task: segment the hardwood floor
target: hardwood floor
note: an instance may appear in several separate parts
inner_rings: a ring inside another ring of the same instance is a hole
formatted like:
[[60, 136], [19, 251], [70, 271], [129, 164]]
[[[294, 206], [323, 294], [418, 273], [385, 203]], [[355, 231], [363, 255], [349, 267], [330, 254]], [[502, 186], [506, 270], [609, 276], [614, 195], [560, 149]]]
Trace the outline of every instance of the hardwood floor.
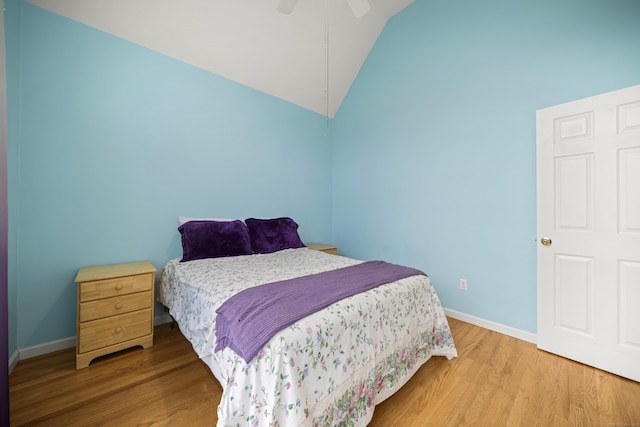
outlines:
[[[640, 426], [640, 384], [539, 350], [532, 344], [450, 318], [450, 322], [459, 356], [451, 361], [437, 356], [428, 361], [400, 391], [377, 407], [371, 426], [569, 426]], [[75, 371], [74, 348], [20, 362], [10, 376], [11, 426], [66, 426], [133, 425], [210, 426], [216, 423], [216, 409], [222, 390], [208, 369], [197, 357], [178, 329], [165, 324], [156, 327], [155, 346], [147, 350], [133, 349], [96, 359], [88, 369]]]

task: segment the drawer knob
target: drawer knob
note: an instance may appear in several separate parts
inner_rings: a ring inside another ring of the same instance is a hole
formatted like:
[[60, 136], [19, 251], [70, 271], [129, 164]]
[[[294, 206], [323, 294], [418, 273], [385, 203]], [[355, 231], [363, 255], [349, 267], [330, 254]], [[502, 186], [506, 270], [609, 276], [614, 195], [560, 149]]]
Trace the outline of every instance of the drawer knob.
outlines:
[[117, 291], [121, 290], [123, 286], [120, 284], [119, 284], [115, 286], [115, 290], [117, 290]]
[[122, 304], [120, 303], [116, 303], [115, 305], [115, 309], [118, 310], [120, 310], [122, 308]]
[[117, 334], [120, 334], [122, 332], [122, 328], [121, 327], [117, 327], [115, 330], [116, 335]]

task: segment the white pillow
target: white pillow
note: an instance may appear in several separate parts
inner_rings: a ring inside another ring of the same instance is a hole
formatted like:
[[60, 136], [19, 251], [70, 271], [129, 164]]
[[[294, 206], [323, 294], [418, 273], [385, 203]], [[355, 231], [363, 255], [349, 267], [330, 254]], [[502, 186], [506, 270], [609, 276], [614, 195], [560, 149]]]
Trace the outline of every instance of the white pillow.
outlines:
[[187, 222], [192, 221], [217, 221], [221, 222], [234, 221], [233, 219], [223, 218], [198, 218], [182, 216], [179, 216], [179, 225], [182, 225]]

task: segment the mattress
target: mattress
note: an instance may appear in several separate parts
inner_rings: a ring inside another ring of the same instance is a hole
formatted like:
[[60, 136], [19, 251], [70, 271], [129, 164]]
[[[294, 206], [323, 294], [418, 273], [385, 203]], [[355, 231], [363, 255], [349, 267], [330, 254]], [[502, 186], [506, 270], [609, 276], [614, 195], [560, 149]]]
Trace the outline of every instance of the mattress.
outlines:
[[247, 362], [228, 347], [216, 352], [216, 310], [230, 297], [247, 288], [355, 265], [362, 261], [303, 248], [270, 253], [198, 260], [182, 263], [177, 259], [169, 260], [161, 274], [157, 295], [158, 300], [166, 306], [197, 354], [209, 367], [224, 389], [218, 411], [218, 426], [243, 425], [267, 426], [336, 425], [365, 426], [371, 419], [375, 406], [394, 393], [432, 356], [456, 357], [457, 353], [444, 312], [432, 283], [426, 275], [411, 276], [344, 299], [299, 320], [275, 334], [257, 354]]

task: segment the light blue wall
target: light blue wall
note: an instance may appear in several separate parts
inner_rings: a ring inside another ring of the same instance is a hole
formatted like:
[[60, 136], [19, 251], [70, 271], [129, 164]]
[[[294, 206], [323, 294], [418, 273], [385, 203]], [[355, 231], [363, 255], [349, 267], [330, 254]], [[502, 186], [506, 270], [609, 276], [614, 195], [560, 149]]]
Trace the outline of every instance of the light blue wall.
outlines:
[[243, 218], [288, 215], [297, 219], [303, 241], [327, 241], [331, 233], [331, 205], [330, 146], [326, 134], [326, 121], [322, 116], [33, 6], [22, 1], [19, 30], [9, 34], [10, 42], [19, 47], [20, 74], [11, 76], [9, 84], [19, 88], [19, 97], [11, 96], [9, 108], [19, 115], [19, 129], [13, 132], [9, 141], [14, 174], [10, 183], [12, 218], [9, 225], [17, 236], [14, 279], [17, 284], [17, 347], [22, 348], [75, 335], [76, 303], [75, 276], [79, 267], [149, 259], [159, 270], [168, 259], [182, 255], [176, 219], [181, 215]]
[[[364, 259], [380, 258], [421, 268], [430, 275], [446, 307], [526, 331], [536, 333], [536, 215], [535, 110], [640, 83], [640, 2], [633, 0], [448, 1], [418, 0], [389, 21], [332, 124], [334, 241], [346, 255]], [[468, 278], [469, 291], [459, 291], [458, 278]]]

